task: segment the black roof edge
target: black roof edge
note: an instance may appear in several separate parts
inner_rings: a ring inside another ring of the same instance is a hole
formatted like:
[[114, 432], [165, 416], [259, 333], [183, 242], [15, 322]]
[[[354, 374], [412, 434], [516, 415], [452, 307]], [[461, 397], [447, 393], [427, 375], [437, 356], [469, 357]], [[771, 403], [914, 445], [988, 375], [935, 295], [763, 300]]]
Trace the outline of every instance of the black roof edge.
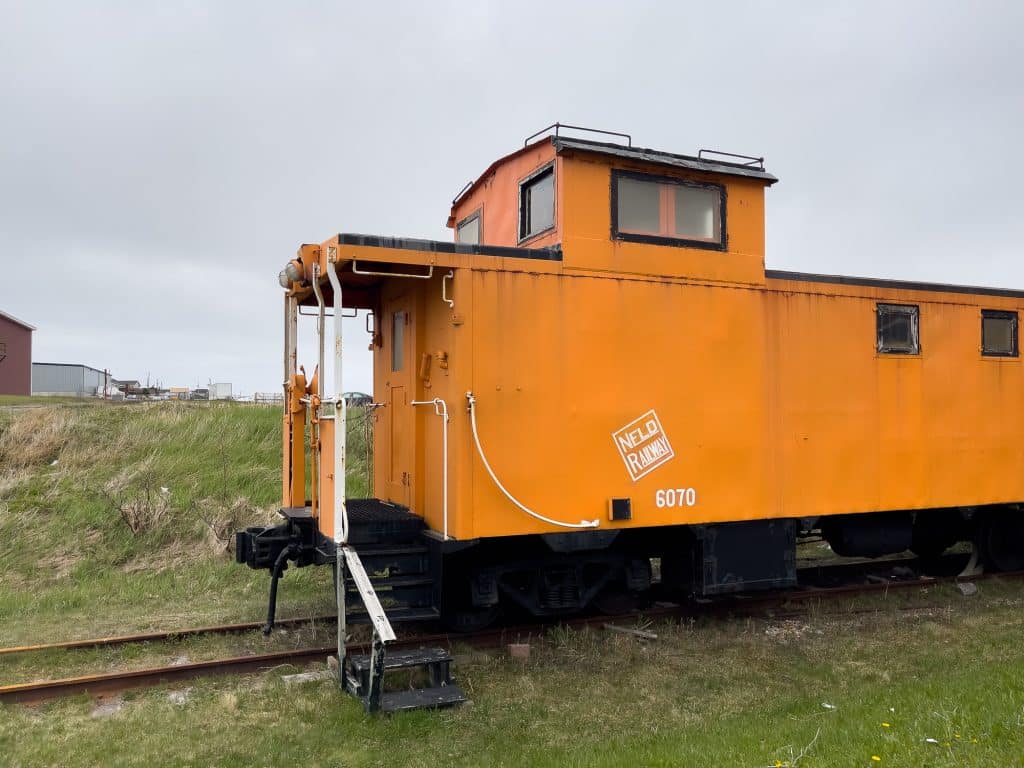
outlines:
[[562, 251], [560, 246], [555, 246], [540, 248], [529, 248], [483, 245], [471, 245], [453, 242], [413, 238], [388, 237], [353, 233], [339, 233], [338, 238], [339, 245], [350, 245], [400, 249], [439, 253], [489, 256], [509, 258], [522, 258], [555, 261], [562, 261]]
[[570, 137], [552, 136], [548, 137], [558, 152], [564, 148], [593, 152], [597, 154], [607, 155], [712, 173], [718, 173], [760, 179], [770, 186], [779, 180], [776, 176], [758, 167], [728, 161], [710, 160], [694, 156], [672, 153], [653, 149]]
[[765, 270], [765, 278], [773, 279], [823, 283], [855, 286], [961, 294], [1015, 298], [1024, 298], [1024, 290], [1002, 289], [978, 286], [970, 286], [876, 278], [796, 272], [781, 270]]

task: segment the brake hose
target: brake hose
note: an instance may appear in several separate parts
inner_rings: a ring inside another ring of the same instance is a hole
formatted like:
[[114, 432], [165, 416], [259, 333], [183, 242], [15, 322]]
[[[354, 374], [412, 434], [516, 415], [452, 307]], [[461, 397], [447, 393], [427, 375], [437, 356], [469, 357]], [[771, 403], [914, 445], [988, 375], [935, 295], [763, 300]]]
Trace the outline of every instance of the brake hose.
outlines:
[[486, 458], [478, 433], [475, 408], [476, 400], [472, 392], [467, 392], [466, 396], [468, 401], [473, 435], [475, 443], [480, 459], [491, 478], [497, 487], [514, 505], [527, 514], [536, 519], [551, 525], [567, 528], [577, 529], [584, 528], [598, 528], [599, 520], [588, 521], [584, 520], [577, 523], [570, 523], [554, 520], [534, 512], [519, 501], [508, 491], [498, 479]]

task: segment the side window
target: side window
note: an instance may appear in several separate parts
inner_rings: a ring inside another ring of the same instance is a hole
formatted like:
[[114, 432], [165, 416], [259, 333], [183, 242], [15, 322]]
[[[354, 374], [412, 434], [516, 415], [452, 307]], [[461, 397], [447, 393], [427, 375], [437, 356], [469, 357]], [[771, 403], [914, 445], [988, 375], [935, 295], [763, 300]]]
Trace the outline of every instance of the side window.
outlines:
[[1019, 357], [1018, 340], [1018, 313], [1013, 311], [982, 310], [982, 354], [988, 356]]
[[877, 306], [877, 351], [881, 353], [902, 354], [920, 354], [919, 323], [919, 307], [915, 305], [879, 304]]
[[3, 362], [7, 355], [7, 347], [6, 342], [0, 342], [0, 362]]
[[457, 238], [457, 242], [470, 245], [477, 245], [480, 243], [481, 223], [481, 212], [478, 210], [459, 223], [456, 228]]
[[551, 229], [554, 225], [554, 167], [548, 167], [520, 184], [519, 218], [519, 241], [524, 240], [546, 230]]
[[404, 334], [407, 314], [403, 311], [393, 312], [392, 319], [391, 350], [392, 365], [391, 369], [394, 373], [403, 370], [404, 360]]
[[612, 183], [612, 208], [613, 236], [617, 239], [724, 250], [726, 242], [725, 231], [725, 189], [721, 185], [689, 182], [674, 179], [613, 170]]

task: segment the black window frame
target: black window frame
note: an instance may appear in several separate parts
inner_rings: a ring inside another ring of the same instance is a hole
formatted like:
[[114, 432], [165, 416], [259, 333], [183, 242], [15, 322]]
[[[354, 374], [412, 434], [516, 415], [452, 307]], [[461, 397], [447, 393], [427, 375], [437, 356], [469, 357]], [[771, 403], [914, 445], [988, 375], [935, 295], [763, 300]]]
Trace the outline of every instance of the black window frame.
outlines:
[[475, 219], [478, 219], [478, 237], [477, 242], [471, 245], [478, 245], [482, 244], [483, 238], [483, 229], [482, 206], [481, 206], [455, 224], [456, 242], [462, 243], [463, 241], [459, 238], [459, 233], [461, 229]]
[[[877, 302], [876, 307], [876, 350], [878, 354], [913, 355], [921, 355], [920, 312], [919, 304], [898, 304], [886, 302]], [[883, 318], [884, 314], [904, 314], [911, 317], [911, 332], [914, 349], [905, 349], [887, 344], [883, 338]]]
[[[1003, 310], [995, 310], [981, 309], [981, 352], [983, 356], [988, 357], [1015, 358], [1019, 357], [1019, 317], [1017, 311]], [[1013, 347], [1011, 352], [989, 351], [985, 346], [985, 338], [984, 327], [986, 319], [1003, 319], [1012, 321], [1012, 337]]]
[[[698, 182], [667, 176], [615, 169], [611, 170], [611, 236], [613, 240], [720, 251], [726, 251], [728, 247], [727, 204], [727, 189], [725, 185], [712, 182]], [[698, 240], [654, 234], [644, 234], [620, 231], [618, 225], [618, 182], [619, 178], [624, 178], [660, 184], [665, 184], [718, 191], [720, 198], [720, 208], [719, 213], [720, 235], [718, 241]]]
[[[557, 191], [554, 162], [550, 162], [537, 169], [519, 181], [518, 190], [518, 210], [517, 225], [518, 245], [526, 242], [546, 233], [553, 231], [557, 225], [557, 211], [556, 207]], [[528, 213], [528, 206], [524, 206], [524, 194], [528, 188], [539, 182], [549, 175], [551, 176], [552, 184], [552, 224], [546, 228], [533, 232], [525, 233]]]

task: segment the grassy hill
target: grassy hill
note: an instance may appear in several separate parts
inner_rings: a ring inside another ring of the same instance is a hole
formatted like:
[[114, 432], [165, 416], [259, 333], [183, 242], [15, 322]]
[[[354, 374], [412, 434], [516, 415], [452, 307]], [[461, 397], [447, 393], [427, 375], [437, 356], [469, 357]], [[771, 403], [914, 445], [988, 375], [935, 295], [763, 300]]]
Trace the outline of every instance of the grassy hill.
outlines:
[[[259, 618], [264, 606], [267, 576], [233, 564], [231, 533], [238, 527], [274, 521], [280, 497], [281, 417], [279, 408], [223, 403], [169, 403], [141, 404], [45, 405], [41, 407], [0, 409], [0, 542], [0, 644], [156, 627], [174, 627], [211, 621]], [[282, 590], [282, 611], [328, 609], [329, 579], [309, 569], [289, 572]], [[360, 412], [350, 417], [351, 495], [365, 495], [368, 477], [366, 416]]]

